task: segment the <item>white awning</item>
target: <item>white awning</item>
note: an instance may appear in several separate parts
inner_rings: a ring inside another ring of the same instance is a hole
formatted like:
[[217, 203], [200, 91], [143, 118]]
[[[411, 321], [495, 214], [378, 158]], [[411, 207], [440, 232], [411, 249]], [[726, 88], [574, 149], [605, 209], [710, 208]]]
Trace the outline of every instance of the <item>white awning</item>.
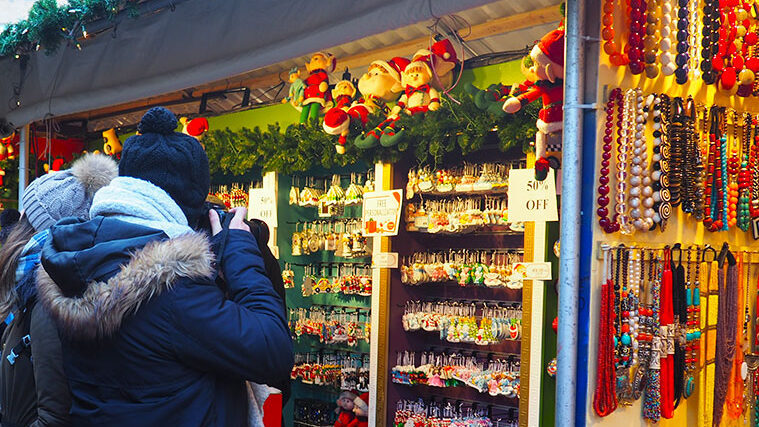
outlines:
[[8, 57], [0, 62], [0, 116], [18, 126], [44, 118], [48, 114], [58, 116], [92, 110], [172, 92], [218, 80], [382, 32], [489, 3], [487, 0], [256, 0], [189, 0], [177, 4], [173, 12], [167, 10], [135, 19], [125, 18], [115, 27], [85, 42], [82, 50], [62, 47], [50, 57], [39, 51], [31, 56], [19, 100], [21, 106], [15, 107], [14, 87], [20, 80], [19, 61]]

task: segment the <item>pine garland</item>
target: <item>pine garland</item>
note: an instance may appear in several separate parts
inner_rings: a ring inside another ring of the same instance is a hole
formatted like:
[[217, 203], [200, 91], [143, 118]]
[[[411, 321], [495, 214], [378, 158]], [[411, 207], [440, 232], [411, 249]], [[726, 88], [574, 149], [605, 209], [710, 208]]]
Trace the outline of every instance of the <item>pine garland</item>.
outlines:
[[[266, 130], [245, 128], [235, 131], [229, 129], [209, 131], [203, 138], [212, 174], [221, 173], [242, 174], [257, 165], [265, 171], [274, 171], [287, 174], [307, 171], [316, 167], [328, 169], [345, 166], [361, 161], [371, 164], [379, 161], [394, 162], [403, 157], [413, 157], [419, 164], [435, 166], [443, 164], [447, 159], [454, 159], [478, 150], [488, 143], [497, 142], [499, 148], [504, 151], [519, 145], [526, 151], [534, 139], [536, 131], [535, 124], [539, 107], [531, 103], [517, 114], [497, 117], [477, 108], [469, 94], [460, 94], [455, 96], [460, 104], [444, 100], [439, 110], [426, 115], [402, 116], [397, 123], [397, 129], [406, 129], [405, 137], [397, 146], [387, 148], [379, 146], [364, 150], [353, 146], [353, 140], [362, 130], [353, 128], [346, 144], [346, 153], [341, 155], [335, 152], [336, 136], [325, 134], [320, 124], [290, 125], [283, 130], [279, 123], [269, 125]], [[370, 119], [367, 131], [371, 129], [383, 119], [377, 116]]]
[[0, 57], [25, 54], [36, 51], [38, 47], [44, 48], [46, 54], [51, 54], [57, 51], [63, 41], [69, 40], [74, 41], [85, 36], [86, 24], [99, 19], [113, 19], [122, 8], [127, 10], [131, 17], [136, 17], [138, 13], [137, 4], [139, 0], [69, 0], [67, 4], [58, 7], [56, 0], [37, 0], [31, 8], [27, 19], [7, 26], [0, 34]]

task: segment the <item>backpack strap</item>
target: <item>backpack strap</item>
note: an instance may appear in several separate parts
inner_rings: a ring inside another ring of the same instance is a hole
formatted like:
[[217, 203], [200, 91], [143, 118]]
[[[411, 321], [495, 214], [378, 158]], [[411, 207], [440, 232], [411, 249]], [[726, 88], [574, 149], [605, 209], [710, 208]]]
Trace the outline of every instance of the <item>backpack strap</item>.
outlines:
[[[30, 334], [31, 311], [32, 307], [27, 307], [20, 312], [14, 319], [15, 321], [20, 322], [19, 326], [25, 333], [17, 344], [14, 345], [6, 357], [6, 359], [10, 365], [14, 365], [18, 357], [19, 357], [29, 350], [32, 342]], [[13, 328], [13, 325], [9, 326]]]

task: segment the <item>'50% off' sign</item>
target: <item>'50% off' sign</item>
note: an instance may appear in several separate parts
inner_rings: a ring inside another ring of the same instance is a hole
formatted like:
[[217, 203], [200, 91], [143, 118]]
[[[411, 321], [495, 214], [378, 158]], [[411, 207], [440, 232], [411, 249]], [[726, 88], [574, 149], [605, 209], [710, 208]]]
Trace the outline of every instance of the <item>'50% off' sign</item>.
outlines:
[[541, 222], [558, 221], [557, 201], [554, 170], [550, 170], [545, 180], [541, 181], [536, 180], [534, 169], [512, 169], [509, 173], [508, 204], [508, 216], [509, 222], [524, 222], [537, 221]]

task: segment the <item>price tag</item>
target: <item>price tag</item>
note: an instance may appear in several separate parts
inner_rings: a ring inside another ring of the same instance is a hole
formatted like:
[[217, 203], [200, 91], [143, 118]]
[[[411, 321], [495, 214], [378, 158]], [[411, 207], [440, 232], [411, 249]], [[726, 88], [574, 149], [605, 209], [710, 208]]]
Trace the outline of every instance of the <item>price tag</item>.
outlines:
[[521, 278], [525, 280], [539, 280], [544, 281], [552, 279], [552, 274], [551, 263], [547, 262], [540, 262], [526, 263], [517, 263], [513, 264], [513, 271], [521, 275]]
[[377, 253], [372, 256], [372, 268], [398, 268], [398, 253], [392, 252], [387, 253]]
[[546, 179], [542, 181], [536, 180], [534, 169], [512, 169], [509, 173], [508, 206], [508, 216], [509, 222], [550, 221], [558, 221], [558, 212], [554, 170], [550, 170]]

